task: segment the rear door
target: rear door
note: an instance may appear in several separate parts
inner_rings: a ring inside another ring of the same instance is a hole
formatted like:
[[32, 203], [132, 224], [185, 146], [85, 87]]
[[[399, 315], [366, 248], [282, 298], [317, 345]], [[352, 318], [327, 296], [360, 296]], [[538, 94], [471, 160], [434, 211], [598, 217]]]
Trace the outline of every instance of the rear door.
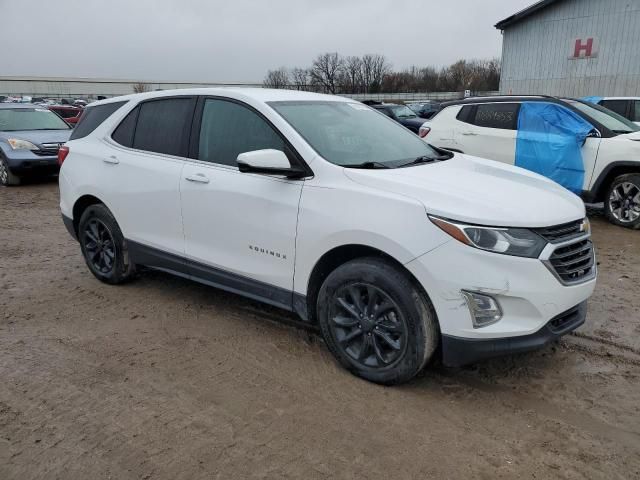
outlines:
[[297, 217], [303, 182], [282, 177], [239, 172], [236, 159], [240, 153], [263, 149], [283, 150], [293, 162], [295, 154], [284, 138], [267, 119], [246, 104], [230, 99], [217, 97], [202, 99], [194, 124], [199, 126], [192, 143], [192, 155], [196, 158], [186, 164], [181, 179], [182, 213], [187, 256], [190, 260], [193, 274], [216, 285], [240, 291], [282, 306], [290, 307], [292, 298]]
[[103, 183], [110, 185], [114, 192], [109, 199], [110, 205], [139, 263], [180, 270], [169, 262], [173, 255], [184, 256], [184, 238], [182, 224], [179, 186], [181, 173], [188, 150], [190, 131], [196, 99], [192, 97], [162, 97], [141, 103], [126, 116], [112, 134], [114, 148], [110, 148], [110, 155], [103, 159]]
[[499, 103], [475, 104], [472, 109], [468, 111], [467, 117], [462, 120], [456, 132], [456, 140], [464, 153], [513, 165], [515, 161], [515, 153], [517, 130], [517, 122], [520, 103], [511, 103], [501, 102]]

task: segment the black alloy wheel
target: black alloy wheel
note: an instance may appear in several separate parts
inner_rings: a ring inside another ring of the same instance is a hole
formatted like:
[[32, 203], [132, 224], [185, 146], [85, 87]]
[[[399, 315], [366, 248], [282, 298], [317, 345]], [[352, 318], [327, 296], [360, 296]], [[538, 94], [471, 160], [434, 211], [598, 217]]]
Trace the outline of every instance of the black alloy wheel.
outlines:
[[335, 292], [331, 301], [329, 320], [330, 329], [339, 349], [362, 367], [367, 368], [377, 368], [393, 365], [404, 353], [406, 349], [408, 332], [407, 323], [400, 309], [387, 293], [378, 287], [367, 283], [352, 282], [344, 286]]
[[82, 233], [87, 260], [96, 271], [106, 275], [112, 272], [116, 263], [116, 251], [113, 236], [106, 225], [99, 219], [94, 217], [90, 221], [86, 223]]

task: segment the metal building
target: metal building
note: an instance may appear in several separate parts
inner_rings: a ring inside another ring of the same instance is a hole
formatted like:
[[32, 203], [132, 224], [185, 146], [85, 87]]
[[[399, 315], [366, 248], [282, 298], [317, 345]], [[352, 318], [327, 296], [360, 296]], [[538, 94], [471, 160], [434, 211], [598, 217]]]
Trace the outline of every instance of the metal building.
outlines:
[[497, 23], [495, 27], [503, 32], [502, 72], [500, 88], [502, 94], [545, 94], [577, 97], [586, 96], [640, 96], [640, 0], [543, 0]]

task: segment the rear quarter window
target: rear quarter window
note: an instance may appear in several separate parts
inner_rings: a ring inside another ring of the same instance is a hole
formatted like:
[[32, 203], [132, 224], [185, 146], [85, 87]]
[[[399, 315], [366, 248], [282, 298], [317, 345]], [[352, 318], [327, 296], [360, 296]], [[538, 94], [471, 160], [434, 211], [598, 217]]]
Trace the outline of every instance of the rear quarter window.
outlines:
[[106, 104], [86, 107], [77, 125], [70, 136], [70, 140], [80, 139], [85, 137], [91, 133], [118, 109], [124, 105], [128, 101], [122, 101], [120, 102], [114, 102]]
[[513, 103], [495, 103], [491, 104], [478, 104], [476, 110], [472, 123], [477, 126], [487, 128], [513, 130], [517, 130], [517, 114], [519, 110], [519, 104]]

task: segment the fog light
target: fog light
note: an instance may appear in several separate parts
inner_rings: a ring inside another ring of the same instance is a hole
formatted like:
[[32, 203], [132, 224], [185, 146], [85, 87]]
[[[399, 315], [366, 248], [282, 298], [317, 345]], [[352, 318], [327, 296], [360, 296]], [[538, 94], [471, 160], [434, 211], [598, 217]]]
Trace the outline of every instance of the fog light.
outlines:
[[497, 300], [488, 295], [462, 290], [461, 293], [465, 299], [468, 307], [470, 311], [474, 328], [481, 328], [497, 322], [502, 318], [502, 311]]

